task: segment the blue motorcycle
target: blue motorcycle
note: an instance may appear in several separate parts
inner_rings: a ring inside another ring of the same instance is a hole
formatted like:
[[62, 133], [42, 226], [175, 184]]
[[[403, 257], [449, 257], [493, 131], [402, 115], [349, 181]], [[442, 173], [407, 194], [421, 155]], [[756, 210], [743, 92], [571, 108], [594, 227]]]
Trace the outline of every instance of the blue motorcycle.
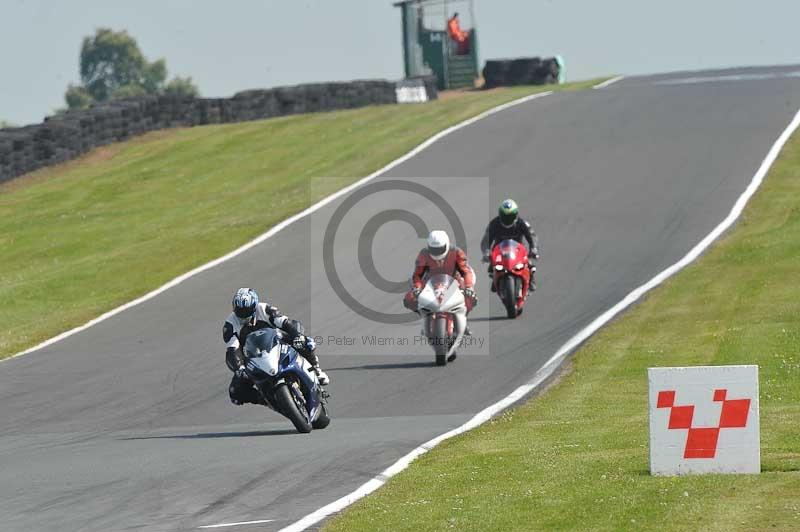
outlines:
[[314, 429], [324, 429], [330, 422], [326, 404], [328, 395], [318, 381], [316, 373], [310, 363], [302, 357], [284, 337], [281, 330], [267, 328], [254, 331], [248, 334], [243, 351], [246, 359], [245, 367], [248, 377], [252, 380], [263, 399], [266, 406], [290, 419], [299, 432], [307, 433]]

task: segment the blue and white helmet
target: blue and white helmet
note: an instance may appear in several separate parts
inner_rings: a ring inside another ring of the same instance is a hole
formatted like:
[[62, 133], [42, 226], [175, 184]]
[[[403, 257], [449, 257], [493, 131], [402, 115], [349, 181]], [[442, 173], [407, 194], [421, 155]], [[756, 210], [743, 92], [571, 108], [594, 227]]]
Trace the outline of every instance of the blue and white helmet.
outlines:
[[257, 293], [251, 288], [244, 287], [237, 290], [237, 291], [232, 300], [232, 306], [234, 314], [241, 319], [250, 319], [254, 315], [259, 303], [259, 298]]

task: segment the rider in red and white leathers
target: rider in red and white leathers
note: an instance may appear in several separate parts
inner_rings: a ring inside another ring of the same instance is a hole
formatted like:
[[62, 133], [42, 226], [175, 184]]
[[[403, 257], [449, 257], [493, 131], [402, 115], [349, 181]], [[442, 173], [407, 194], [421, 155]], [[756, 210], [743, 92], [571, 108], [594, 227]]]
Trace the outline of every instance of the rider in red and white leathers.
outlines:
[[451, 249], [448, 235], [444, 231], [436, 230], [430, 233], [427, 242], [427, 247], [420, 251], [416, 259], [415, 267], [412, 279], [412, 289], [405, 295], [404, 305], [414, 312], [418, 312], [417, 299], [429, 275], [446, 274], [456, 278], [464, 294], [468, 314], [477, 303], [477, 297], [474, 290], [475, 278], [474, 271], [468, 262], [465, 252], [456, 246]]

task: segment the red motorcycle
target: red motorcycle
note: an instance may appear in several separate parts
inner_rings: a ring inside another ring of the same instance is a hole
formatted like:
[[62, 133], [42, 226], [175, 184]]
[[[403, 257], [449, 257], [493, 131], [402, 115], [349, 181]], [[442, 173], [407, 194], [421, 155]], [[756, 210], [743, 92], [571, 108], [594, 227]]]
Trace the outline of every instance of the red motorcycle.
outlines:
[[506, 309], [508, 318], [512, 319], [521, 314], [527, 297], [531, 278], [526, 249], [521, 243], [511, 239], [501, 241], [493, 247], [491, 254], [491, 268], [494, 287]]

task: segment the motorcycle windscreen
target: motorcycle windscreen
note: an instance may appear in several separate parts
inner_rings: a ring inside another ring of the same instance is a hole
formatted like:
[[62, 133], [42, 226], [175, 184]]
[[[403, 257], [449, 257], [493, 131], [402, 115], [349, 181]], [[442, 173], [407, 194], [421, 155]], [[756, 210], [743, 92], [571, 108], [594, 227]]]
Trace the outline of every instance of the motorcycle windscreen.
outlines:
[[248, 359], [247, 365], [250, 369], [260, 371], [273, 376], [278, 373], [281, 353], [281, 338], [278, 332], [274, 329], [267, 328], [258, 330], [249, 334], [246, 341], [244, 349], [244, 353]]
[[452, 312], [458, 310], [459, 307], [464, 305], [464, 299], [457, 281], [451, 276], [444, 274], [437, 274], [431, 276], [427, 281], [425, 286], [419, 296], [418, 301], [420, 309], [431, 312]]
[[500, 242], [498, 245], [500, 253], [503, 258], [513, 260], [517, 259], [519, 251], [520, 244], [514, 240], [508, 239]]

